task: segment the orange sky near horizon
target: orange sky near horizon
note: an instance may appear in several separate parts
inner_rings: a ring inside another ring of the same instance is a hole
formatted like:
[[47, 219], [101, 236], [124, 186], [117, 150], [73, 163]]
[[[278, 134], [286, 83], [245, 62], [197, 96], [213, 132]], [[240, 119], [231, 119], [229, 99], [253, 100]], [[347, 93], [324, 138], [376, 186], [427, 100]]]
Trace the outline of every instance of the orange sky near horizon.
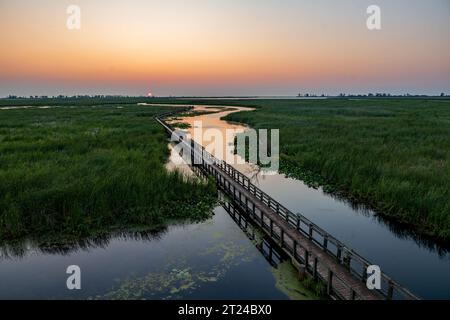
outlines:
[[[351, 5], [343, 11], [339, 6], [331, 5], [335, 12], [322, 3], [300, 6], [289, 1], [279, 7], [272, 1], [258, 2], [260, 6], [242, 5], [236, 1], [190, 1], [146, 2], [135, 0], [126, 2], [88, 1], [60, 1], [38, 0], [32, 3], [20, 1], [2, 1], [0, 27], [4, 32], [0, 32], [0, 83], [36, 82], [53, 86], [55, 82], [100, 83], [111, 81], [125, 84], [138, 84], [143, 88], [151, 82], [161, 94], [169, 94], [171, 83], [179, 85], [186, 82], [213, 87], [212, 93], [219, 88], [238, 84], [251, 86], [268, 85], [292, 87], [306, 84], [318, 89], [343, 85], [350, 87], [366, 82], [368, 88], [372, 83], [407, 84], [410, 80], [414, 85], [424, 80], [445, 88], [450, 84], [450, 45], [448, 35], [450, 24], [435, 7], [424, 13], [421, 4], [409, 16], [416, 17], [421, 7], [425, 18], [433, 14], [433, 24], [418, 24], [403, 18], [397, 22], [385, 8], [383, 30], [370, 32], [365, 26], [365, 4]], [[71, 31], [66, 28], [66, 7], [73, 2], [79, 4], [82, 10], [82, 27], [80, 31]], [[396, 5], [391, 10], [400, 10]]]

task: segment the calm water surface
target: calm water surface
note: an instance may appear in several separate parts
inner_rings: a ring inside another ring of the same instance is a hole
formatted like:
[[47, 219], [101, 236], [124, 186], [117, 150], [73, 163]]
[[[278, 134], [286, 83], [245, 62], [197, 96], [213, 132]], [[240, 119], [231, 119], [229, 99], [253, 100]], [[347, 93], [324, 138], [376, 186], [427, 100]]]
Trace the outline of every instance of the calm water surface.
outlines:
[[[299, 212], [349, 246], [373, 263], [379, 265], [384, 272], [391, 276], [398, 282], [404, 285], [423, 298], [450, 299], [450, 245], [440, 245], [422, 238], [400, 226], [390, 223], [379, 217], [371, 210], [362, 206], [356, 206], [344, 200], [325, 193], [320, 189], [310, 188], [301, 181], [289, 178], [282, 174], [267, 175], [262, 173], [257, 166], [248, 164], [234, 166], [251, 178], [252, 182], [288, 208], [293, 212]], [[219, 119], [231, 111], [221, 113], [187, 118], [182, 120], [192, 125], [197, 121], [202, 121], [202, 128], [216, 127], [223, 131], [228, 128], [245, 130], [246, 127], [228, 123]], [[197, 106], [196, 110], [204, 110], [205, 106]], [[249, 108], [237, 108], [237, 111], [245, 111]], [[212, 141], [203, 141], [203, 145], [208, 145]], [[192, 134], [195, 127], [187, 130]]]
[[[288, 299], [287, 295], [277, 288], [272, 266], [222, 207], [216, 207], [212, 218], [203, 223], [172, 226], [156, 234], [128, 233], [111, 235], [107, 238], [91, 240], [78, 246], [41, 250], [29, 244], [22, 253], [3, 246], [0, 261], [0, 299]], [[66, 268], [70, 265], [78, 265], [81, 269], [82, 291], [69, 291], [66, 287]]]
[[[247, 235], [221, 206], [217, 206], [214, 210], [211, 218], [201, 223], [187, 223], [170, 226], [156, 233], [114, 233], [102, 238], [82, 240], [71, 245], [42, 248], [28, 241], [11, 247], [7, 245], [0, 246], [0, 299], [290, 299], [292, 295], [288, 296], [275, 269], [284, 258], [275, 254], [269, 255], [271, 245], [261, 235], [257, 244], [255, 239]], [[81, 269], [81, 290], [69, 291], [66, 286], [67, 275], [66, 270], [69, 265], [78, 265]], [[193, 174], [187, 166], [174, 165], [177, 154], [173, 153], [166, 167], [170, 170], [177, 168], [188, 174]]]
[[[87, 298], [112, 299], [116, 298], [131, 299], [201, 299], [288, 299], [287, 295], [277, 285], [273, 267], [255, 245], [237, 225], [221, 206], [214, 209], [214, 216], [206, 222], [173, 226], [154, 234], [131, 233], [113, 234], [106, 238], [88, 240], [72, 246], [41, 249], [30, 243], [24, 243], [20, 249], [5, 246], [0, 248], [0, 299], [24, 298], [29, 299]], [[346, 201], [332, 197], [321, 190], [310, 188], [300, 181], [288, 178], [281, 174], [263, 175], [255, 165], [246, 164], [235, 166], [250, 177], [254, 183], [294, 212], [301, 213], [374, 263], [379, 265], [387, 273], [422, 297], [450, 299], [450, 255], [446, 248], [420, 238], [404, 229], [388, 223], [366, 208], [356, 207]], [[231, 111], [182, 119], [192, 125], [201, 119], [203, 128], [246, 130], [244, 126], [228, 123], [219, 119]], [[82, 272], [82, 291], [70, 291], [66, 289], [66, 268], [70, 265], [80, 265]], [[168, 169], [174, 169], [173, 163], [169, 162]], [[196, 108], [205, 111], [205, 106]], [[173, 152], [171, 160], [177, 156]]]

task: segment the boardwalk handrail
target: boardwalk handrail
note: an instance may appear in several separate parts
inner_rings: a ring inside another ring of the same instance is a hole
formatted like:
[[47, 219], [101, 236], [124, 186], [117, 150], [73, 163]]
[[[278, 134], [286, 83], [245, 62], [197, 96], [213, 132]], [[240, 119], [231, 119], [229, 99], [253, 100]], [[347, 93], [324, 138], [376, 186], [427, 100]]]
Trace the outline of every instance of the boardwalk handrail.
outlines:
[[[189, 148], [193, 147], [192, 154], [197, 159], [199, 163], [214, 164], [232, 179], [271, 209], [291, 226], [305, 236], [316, 245], [329, 255], [333, 257], [339, 264], [345, 266], [349, 273], [361, 280], [365, 282], [367, 278], [367, 267], [373, 265], [366, 259], [301, 214], [292, 212], [252, 183], [249, 178], [224, 161], [217, 158], [210, 153], [206, 151], [204, 147], [192, 140], [188, 141], [183, 140], [183, 135], [177, 133], [173, 127], [165, 121], [166, 118], [184, 112], [191, 111], [193, 107], [177, 108], [177, 110], [161, 114], [155, 117], [155, 120], [163, 126], [167, 132], [175, 136], [177, 140], [183, 143]], [[389, 300], [393, 299], [402, 298], [416, 300], [419, 298], [403, 286], [399, 284], [388, 275], [383, 272], [381, 273], [382, 289], [376, 290], [382, 297]]]

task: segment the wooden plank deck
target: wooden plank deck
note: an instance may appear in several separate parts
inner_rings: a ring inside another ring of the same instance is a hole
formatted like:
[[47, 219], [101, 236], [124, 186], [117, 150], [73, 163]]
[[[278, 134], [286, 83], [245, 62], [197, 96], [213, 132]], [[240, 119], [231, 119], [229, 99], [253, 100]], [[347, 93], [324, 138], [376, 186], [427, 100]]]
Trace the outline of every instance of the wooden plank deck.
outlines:
[[[300, 233], [289, 224], [272, 209], [256, 198], [247, 190], [237, 183], [216, 165], [212, 165], [212, 170], [220, 175], [219, 184], [222, 189], [235, 200], [254, 222], [262, 228], [266, 234], [278, 242], [282, 249], [294, 260], [308, 266], [309, 270], [316, 270], [316, 276], [329, 282], [331, 273], [331, 285], [329, 289], [330, 296], [343, 299], [379, 300], [383, 298], [375, 292], [368, 289], [365, 283], [351, 275], [347, 270], [332, 257], [306, 237]], [[316, 268], [314, 269], [314, 261], [316, 261]]]
[[294, 264], [301, 270], [311, 274], [314, 278], [322, 280], [327, 286], [327, 294], [334, 299], [353, 300], [408, 299], [420, 299], [382, 272], [382, 289], [374, 290], [369, 290], [366, 285], [366, 270], [371, 263], [346, 246], [338, 240], [300, 214], [295, 214], [251, 183], [250, 179], [225, 162], [216, 158], [205, 150], [202, 146], [191, 140], [185, 141], [181, 135], [177, 135], [173, 128], [164, 121], [164, 117], [187, 111], [187, 109], [181, 109], [155, 118], [166, 130], [174, 138], [188, 148], [191, 158], [191, 165], [198, 167], [205, 173], [214, 177], [217, 184], [240, 208], [246, 214], [269, 236], [277, 243], [284, 252], [290, 256]]

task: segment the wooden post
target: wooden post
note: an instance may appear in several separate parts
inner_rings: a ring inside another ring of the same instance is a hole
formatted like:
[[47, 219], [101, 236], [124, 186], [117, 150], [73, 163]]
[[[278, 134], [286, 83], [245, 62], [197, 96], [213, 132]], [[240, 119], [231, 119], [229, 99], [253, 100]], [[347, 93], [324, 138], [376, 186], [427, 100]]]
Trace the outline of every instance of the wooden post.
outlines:
[[270, 235], [272, 239], [273, 237], [273, 222], [274, 221], [270, 220]]
[[392, 281], [389, 281], [389, 284], [387, 296], [387, 300], [392, 300], [393, 298], [393, 293], [394, 289]]
[[328, 237], [326, 234], [324, 237], [323, 245], [323, 249], [326, 251], [327, 251], [328, 241]]
[[305, 261], [305, 265], [307, 271], [308, 270], [309, 262], [309, 253], [306, 249], [305, 252], [304, 257]]
[[367, 280], [367, 271], [368, 265], [364, 265], [364, 267], [362, 277], [362, 282], [364, 282], [364, 284]]
[[194, 141], [195, 140], [191, 139], [191, 165], [194, 166], [195, 164], [194, 154], [194, 150], [195, 144], [194, 146]]
[[342, 254], [342, 246], [340, 245], [338, 245], [337, 252], [337, 258], [338, 262], [340, 262]]
[[346, 267], [350, 272], [351, 268], [351, 257], [347, 251], [345, 258], [344, 259], [344, 263]]
[[328, 272], [328, 276], [327, 289], [327, 294], [330, 295], [331, 295], [332, 289], [332, 285], [333, 273], [329, 268]]
[[281, 229], [281, 236], [280, 234], [281, 241], [280, 239], [281, 243], [281, 248], [285, 247], [284, 246], [284, 231], [285, 230]]
[[293, 256], [295, 260], [297, 256], [297, 248], [298, 244], [296, 240], [293, 240]]
[[317, 279], [317, 271], [318, 259], [316, 256], [314, 259], [313, 272], [313, 276], [316, 281]]
[[202, 165], [204, 168], [205, 164], [204, 155], [205, 149], [202, 145]]

